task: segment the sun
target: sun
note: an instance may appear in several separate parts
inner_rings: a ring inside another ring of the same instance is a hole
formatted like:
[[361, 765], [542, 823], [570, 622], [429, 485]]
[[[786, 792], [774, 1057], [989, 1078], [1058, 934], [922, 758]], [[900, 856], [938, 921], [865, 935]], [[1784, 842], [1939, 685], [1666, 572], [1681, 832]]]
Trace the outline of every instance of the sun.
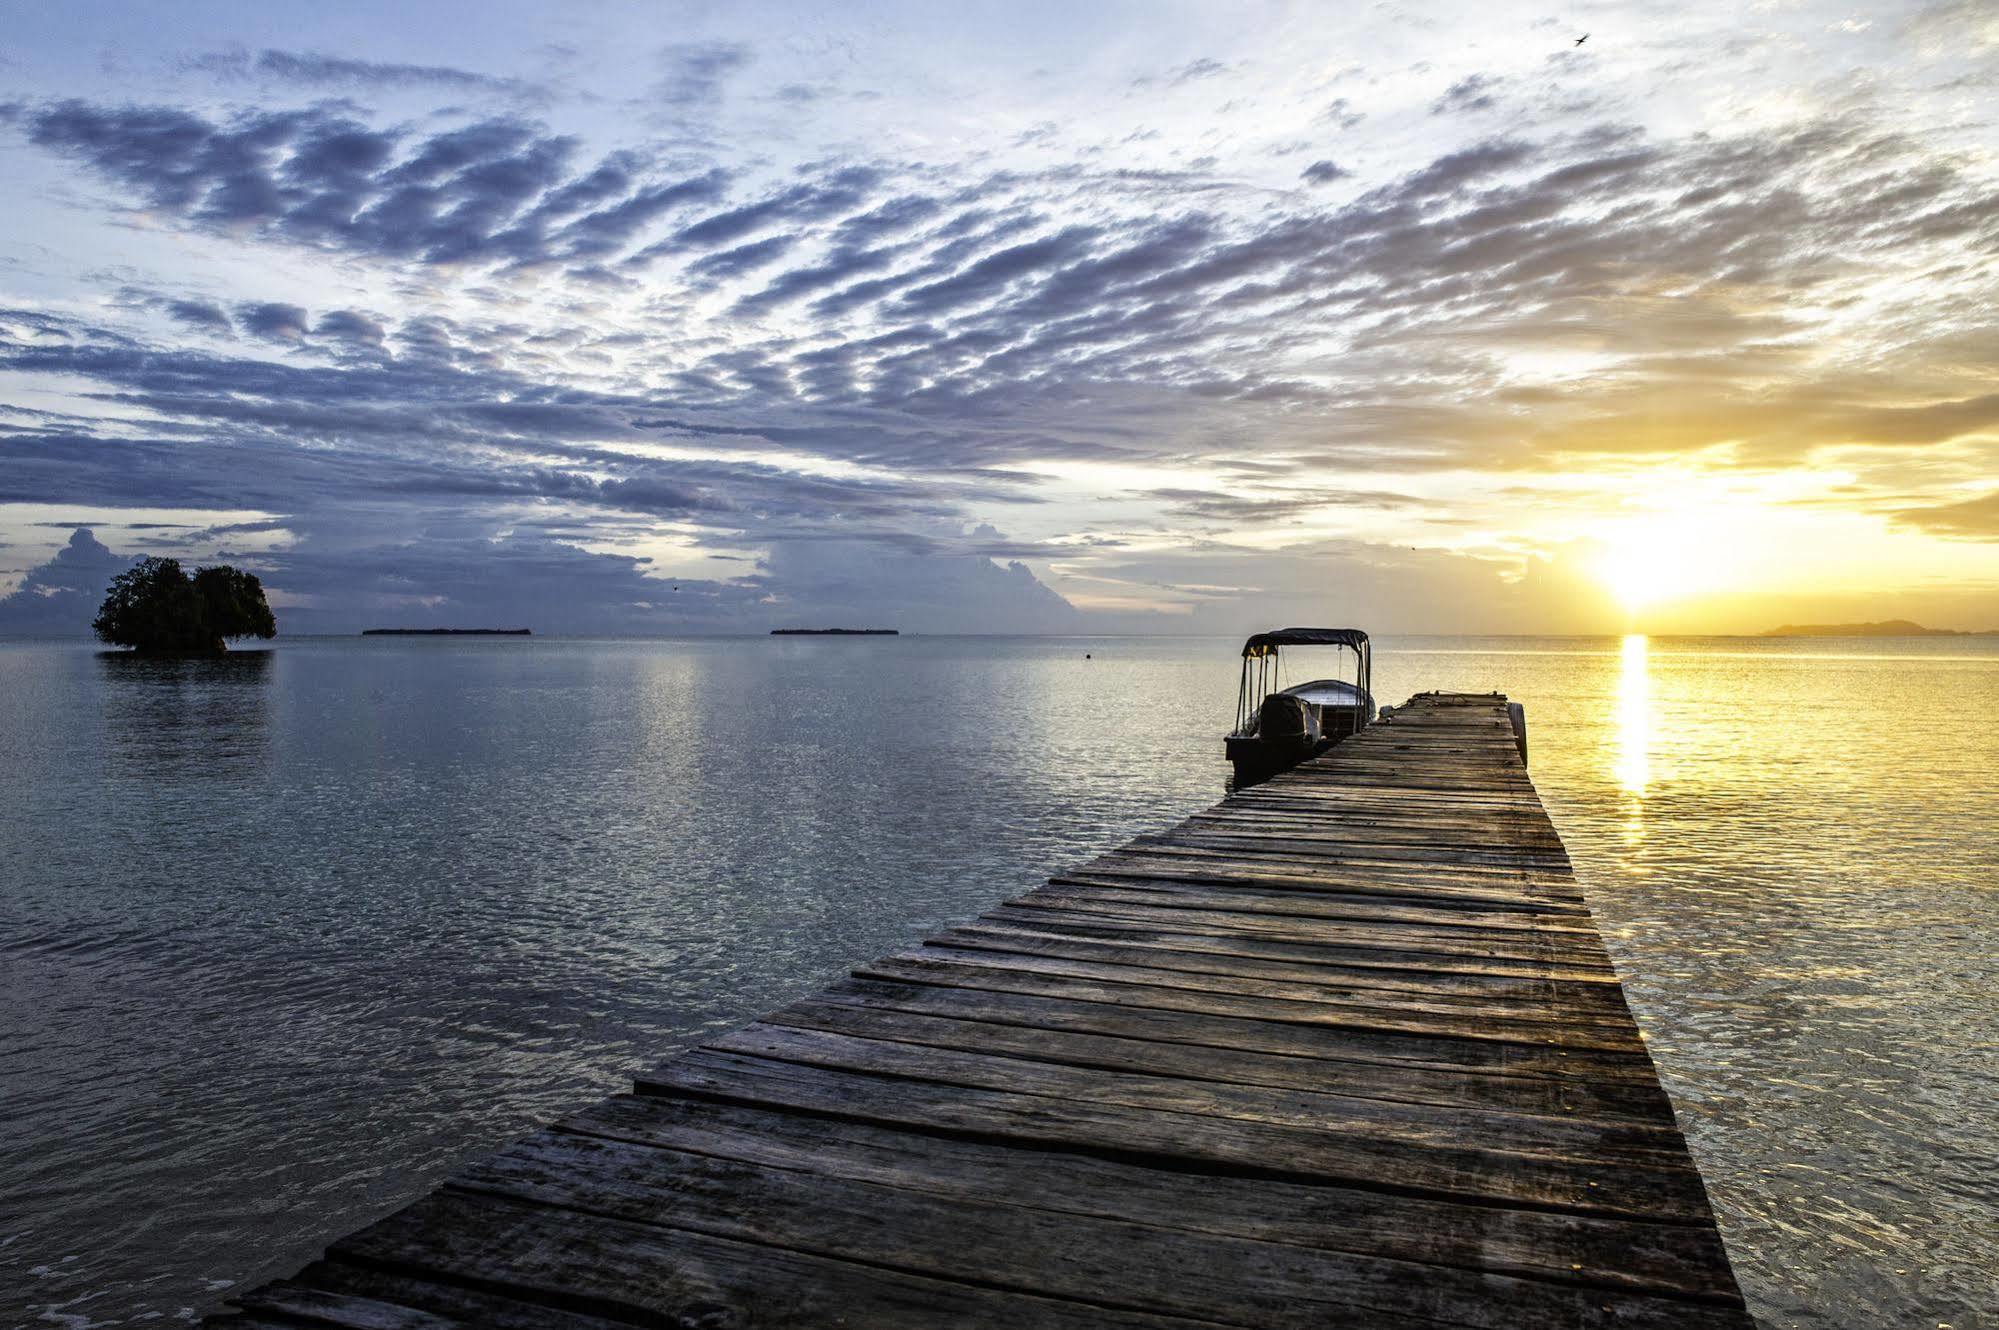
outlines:
[[1681, 598], [1696, 589], [1692, 581], [1678, 561], [1678, 550], [1669, 542], [1627, 536], [1609, 545], [1596, 563], [1595, 574], [1625, 610], [1635, 612]]
[[1729, 584], [1733, 565], [1729, 535], [1711, 511], [1692, 509], [1682, 511], [1653, 513], [1618, 521], [1599, 532], [1601, 552], [1594, 562], [1593, 573], [1627, 611], [1632, 613], [1717, 590]]

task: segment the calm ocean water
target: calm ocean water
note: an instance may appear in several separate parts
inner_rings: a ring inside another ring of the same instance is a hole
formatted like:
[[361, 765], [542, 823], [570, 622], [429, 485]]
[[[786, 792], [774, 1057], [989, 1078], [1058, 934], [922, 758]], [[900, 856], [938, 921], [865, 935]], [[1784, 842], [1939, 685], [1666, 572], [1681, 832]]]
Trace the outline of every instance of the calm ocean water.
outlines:
[[[0, 1325], [106, 1325], [189, 1317], [415, 1195], [460, 1161], [624, 1084], [633, 1070], [1220, 796], [1235, 687], [1234, 643], [1208, 640], [903, 638], [655, 641], [286, 639], [269, 655], [208, 665], [109, 659], [82, 645], [0, 643]], [[1535, 778], [1569, 845], [1710, 1186], [1739, 1275], [1766, 1328], [1999, 1325], [1999, 647], [1991, 638], [1851, 642], [1411, 638], [1378, 642], [1377, 693], [1388, 702], [1425, 688], [1501, 689], [1527, 705]]]

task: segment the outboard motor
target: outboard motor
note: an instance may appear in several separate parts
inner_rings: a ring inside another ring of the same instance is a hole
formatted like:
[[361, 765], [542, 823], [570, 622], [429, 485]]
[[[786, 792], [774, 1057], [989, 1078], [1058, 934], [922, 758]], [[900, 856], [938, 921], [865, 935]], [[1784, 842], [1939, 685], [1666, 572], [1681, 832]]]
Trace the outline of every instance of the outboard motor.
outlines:
[[1291, 694], [1273, 693], [1265, 698], [1260, 707], [1256, 733], [1265, 743], [1281, 748], [1296, 749], [1316, 747], [1321, 737], [1320, 719], [1317, 707]]

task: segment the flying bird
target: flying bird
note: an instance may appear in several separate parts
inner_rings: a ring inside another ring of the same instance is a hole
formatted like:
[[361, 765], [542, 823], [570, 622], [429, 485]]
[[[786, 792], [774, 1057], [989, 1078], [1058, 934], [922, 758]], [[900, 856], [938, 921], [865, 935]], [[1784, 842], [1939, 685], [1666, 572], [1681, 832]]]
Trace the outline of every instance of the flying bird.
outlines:
[[1586, 33], [1576, 39], [1573, 44], [1578, 47], [1586, 42], [1591, 34]]

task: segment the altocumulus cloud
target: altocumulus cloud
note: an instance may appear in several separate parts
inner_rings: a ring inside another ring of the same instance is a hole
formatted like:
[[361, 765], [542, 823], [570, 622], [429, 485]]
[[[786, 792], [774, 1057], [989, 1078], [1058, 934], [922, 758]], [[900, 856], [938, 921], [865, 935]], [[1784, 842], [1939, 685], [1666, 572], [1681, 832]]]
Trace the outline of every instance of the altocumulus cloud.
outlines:
[[30, 141], [80, 162], [130, 190], [140, 206], [184, 217], [193, 225], [223, 229], [252, 228], [278, 240], [428, 264], [548, 260], [598, 255], [648, 222], [716, 195], [723, 177], [710, 171], [689, 180], [638, 182], [630, 172], [630, 154], [617, 154], [579, 175], [571, 169], [576, 142], [518, 120], [498, 117], [418, 139], [396, 129], [377, 130], [338, 112], [324, 109], [247, 113], [222, 123], [166, 107], [100, 107], [73, 100], [34, 109], [24, 117]]
[[[1158, 401], [1183, 391], [1309, 404], [1368, 388], [1322, 363], [1305, 376], [1281, 348], [1309, 327], [1361, 329], [1351, 340], [1374, 357], [1395, 349], [1506, 349], [1564, 335], [1622, 341], [1662, 338], [1627, 317], [1647, 311], [1646, 291], [1679, 283], [1671, 324], [1691, 339], [1764, 340], [1776, 325], [1744, 304], [1739, 293], [1778, 284], [1831, 291], [1856, 253], [1991, 244], [1996, 225], [1981, 183], [1910, 154], [1908, 145], [1837, 122], [1753, 140], [1660, 143], [1615, 133], [1552, 143], [1497, 141], [1454, 152], [1333, 210], [1191, 213], [1144, 230], [1039, 219], [1023, 203], [1067, 196], [1103, 213], [1136, 217], [1157, 207], [1153, 182], [1079, 171], [1056, 181], [996, 177], [939, 194], [879, 197], [894, 167], [837, 163], [792, 186], [724, 207], [725, 171], [651, 184], [634, 153], [571, 172], [572, 145], [521, 122], [490, 121], [408, 143], [349, 121], [302, 114], [214, 124], [160, 108], [92, 108], [65, 102], [24, 118], [32, 140], [79, 160], [190, 224], [257, 222], [275, 239], [342, 247], [385, 262], [540, 264], [588, 255], [661, 266], [666, 289], [732, 283], [737, 311], [760, 314], [811, 298], [813, 312], [865, 330], [831, 348], [808, 334], [730, 345], [669, 374], [677, 399], [749, 409], [766, 420], [798, 405], [913, 408], [956, 425], [1007, 386], [1029, 410], [1117, 380]], [[278, 301], [239, 305], [237, 322], [255, 335], [297, 340], [310, 333], [305, 311]], [[1362, 422], [1382, 453], [1398, 452], [1394, 396], [1375, 389]], [[1639, 396], [1692, 368], [1636, 358], [1619, 388]], [[460, 337], [526, 366], [520, 329], [475, 328]], [[662, 344], [688, 339], [688, 311], [659, 319]], [[979, 429], [993, 447], [1011, 453], [1027, 440]], [[1055, 452], [1092, 454], [1087, 428]], [[1342, 168], [1318, 162], [1307, 178], [1336, 179]], [[500, 378], [512, 391], [532, 391], [527, 373]], [[1832, 184], [1863, 172], [1869, 188], [1856, 192]], [[190, 300], [177, 313], [222, 327]], [[825, 451], [849, 455], [837, 426]], [[1415, 452], [1429, 454], [1437, 441], [1426, 428]], [[1474, 429], [1463, 442], [1481, 452], [1489, 441]]]
[[[862, 143], [775, 164], [720, 150], [705, 124], [763, 64], [741, 43], [689, 42], [658, 50], [636, 107], [674, 133], [604, 146], [512, 108], [396, 120], [345, 102], [238, 111], [65, 99], [16, 105], [12, 132], [161, 228], [353, 265], [365, 294], [153, 285], [148, 322], [31, 310], [0, 315], [0, 372], [86, 385], [64, 419], [16, 413], [0, 431], [0, 500], [254, 510], [284, 514], [291, 542], [256, 553], [275, 582], [326, 616], [345, 577], [389, 609], [413, 582], [497, 615], [507, 594], [578, 627], [756, 624], [796, 605], [902, 607], [929, 625], [962, 624], [964, 604], [989, 604], [992, 625], [1060, 627], [1084, 622], [1028, 565], [1073, 564], [1118, 598], [1214, 609], [1204, 586], [1249, 584], [1257, 560], [1228, 543], [1250, 526], [1311, 524], [1359, 507], [1445, 524], [1417, 495], [1436, 476], [1528, 489], [1552, 470], [1698, 455], [1752, 473], [1839, 455], [1869, 493], [1907, 495], [1917, 453], [1937, 491], [1970, 495], [1996, 415], [1975, 385], [1991, 363], [1977, 301], [1992, 295], [1999, 206], [1988, 172], [1845, 107], [1745, 132], [1663, 137], [1623, 123], [1537, 122], [1514, 110], [1537, 95], [1519, 76], [1456, 71], [1431, 77], [1410, 114], [1448, 141], [1386, 173], [1346, 146], [1386, 116], [1315, 88], [1300, 115], [1341, 146], [1262, 183], [1182, 159], [1133, 167], [1030, 130], [1017, 158], [911, 156]], [[443, 68], [268, 51], [208, 60], [208, 74], [311, 86], [509, 92]], [[1333, 567], [1392, 567], [1402, 592], [1491, 586], [1492, 562], [1387, 558], [1348, 540], [1266, 562], [1295, 591]], [[1856, 331], [1840, 313], [1884, 268], [1955, 273], [1953, 326], [1921, 328], [1898, 314]], [[1992, 534], [1983, 499], [1899, 503], [1897, 521], [1965, 539]], [[1230, 61], [1204, 54], [1146, 77], [1162, 99], [1202, 97], [1238, 75]], [[1063, 509], [1056, 489], [1155, 469], [1219, 476], [1211, 487], [1118, 480]], [[662, 563], [676, 557], [704, 568], [662, 596]], [[1520, 368], [1551, 362], [1583, 366], [1558, 382]], [[821, 100], [776, 96], [763, 101], [790, 116]], [[1037, 532], [1011, 542], [984, 524]]]

